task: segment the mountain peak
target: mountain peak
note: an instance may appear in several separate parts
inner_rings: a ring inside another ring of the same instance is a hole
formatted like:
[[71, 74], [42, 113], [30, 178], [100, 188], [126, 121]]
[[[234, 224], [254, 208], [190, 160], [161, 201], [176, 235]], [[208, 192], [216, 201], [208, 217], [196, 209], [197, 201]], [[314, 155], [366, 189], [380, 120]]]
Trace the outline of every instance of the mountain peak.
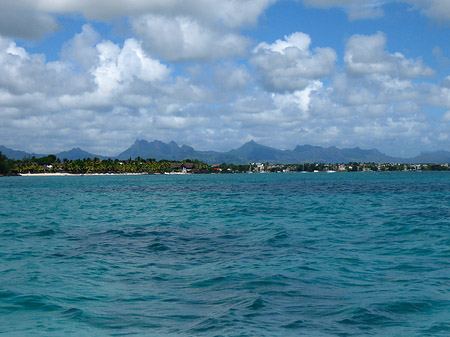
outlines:
[[308, 144], [304, 144], [306, 145], [297, 145], [293, 151], [298, 152], [302, 152], [309, 151], [315, 149], [323, 149], [323, 148], [319, 146], [315, 146]]
[[256, 142], [253, 139], [243, 144], [240, 148], [249, 147], [267, 147], [263, 145]]
[[[450, 151], [423, 152], [414, 158], [396, 158], [388, 156], [375, 148], [369, 149], [362, 149], [358, 147], [341, 149], [334, 146], [326, 148], [310, 145], [297, 145], [294, 150], [282, 150], [259, 144], [252, 139], [238, 148], [226, 152], [206, 151], [197, 151], [192, 147], [185, 145], [179, 146], [174, 140], [167, 143], [158, 140], [148, 141], [136, 138], [135, 142], [126, 150], [114, 158], [123, 159], [134, 158], [138, 157], [170, 160], [197, 159], [209, 163], [226, 163], [243, 164], [251, 162], [266, 162], [283, 164], [309, 162], [324, 163], [372, 162], [383, 163], [393, 162], [404, 163], [450, 163]], [[61, 159], [65, 158], [70, 160], [97, 157], [101, 159], [107, 159], [108, 157], [88, 153], [77, 146], [68, 151], [61, 152], [55, 155]], [[0, 145], [0, 151], [9, 158], [18, 160], [34, 156], [38, 158], [47, 155], [36, 154], [13, 150]]]
[[183, 149], [178, 146], [178, 144], [173, 141], [166, 143], [159, 140], [155, 140], [151, 142], [146, 141], [137, 139], [134, 144], [124, 151], [117, 156], [117, 158], [122, 159], [134, 158], [138, 157], [145, 158], [153, 158], [157, 160], [163, 159], [172, 160], [176, 160], [183, 154]]
[[148, 142], [146, 140], [138, 139], [138, 137], [134, 143], [134, 145], [147, 144]]
[[89, 153], [89, 152], [85, 151], [78, 147], [75, 147], [68, 151], [63, 151], [59, 153], [56, 154], [57, 157], [61, 159], [65, 159], [72, 160], [88, 158], [94, 158], [96, 157], [102, 159], [106, 159], [106, 157]]

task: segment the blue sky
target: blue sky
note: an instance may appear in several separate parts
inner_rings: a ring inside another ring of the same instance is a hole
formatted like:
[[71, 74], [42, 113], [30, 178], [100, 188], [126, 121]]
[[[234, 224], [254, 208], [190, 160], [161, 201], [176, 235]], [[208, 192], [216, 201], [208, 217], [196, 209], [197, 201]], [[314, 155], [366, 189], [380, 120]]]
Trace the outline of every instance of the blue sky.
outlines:
[[54, 153], [77, 146], [96, 154], [115, 155], [125, 149], [136, 139], [171, 141], [192, 146], [197, 149], [226, 151], [252, 139], [262, 144], [284, 149], [292, 149], [299, 143], [326, 146], [376, 148], [390, 155], [413, 156], [423, 151], [450, 150], [450, 1], [434, 0], [262, 0], [242, 1], [232, 0], [150, 1], [146, 0], [96, 1], [5, 0], [0, 6], [0, 144], [16, 149], [40, 153]]

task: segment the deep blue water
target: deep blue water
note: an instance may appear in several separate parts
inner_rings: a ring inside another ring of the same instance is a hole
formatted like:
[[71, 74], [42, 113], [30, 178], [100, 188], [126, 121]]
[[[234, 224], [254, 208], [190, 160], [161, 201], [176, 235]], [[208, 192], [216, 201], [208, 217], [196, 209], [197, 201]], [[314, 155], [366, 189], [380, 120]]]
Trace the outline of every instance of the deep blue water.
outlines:
[[450, 172], [400, 172], [399, 173], [269, 174], [155, 176], [9, 177], [0, 179], [0, 335], [11, 336], [399, 336], [450, 336]]

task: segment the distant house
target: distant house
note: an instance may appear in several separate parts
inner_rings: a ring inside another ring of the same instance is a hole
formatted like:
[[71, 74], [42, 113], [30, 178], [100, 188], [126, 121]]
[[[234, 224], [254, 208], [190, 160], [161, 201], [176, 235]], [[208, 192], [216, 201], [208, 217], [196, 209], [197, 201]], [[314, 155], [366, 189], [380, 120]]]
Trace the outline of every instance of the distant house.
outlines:
[[222, 172], [222, 169], [221, 169], [219, 164], [215, 164], [211, 166], [216, 172]]
[[54, 166], [51, 164], [47, 165], [40, 165], [41, 169], [45, 172], [51, 171]]
[[263, 163], [251, 163], [252, 166], [255, 165], [255, 169], [253, 169], [253, 171], [263, 173], [261, 172], [265, 172], [265, 167]]
[[194, 168], [195, 170], [195, 164], [193, 163], [184, 163], [183, 165], [186, 169], [187, 171], [188, 169], [188, 172], [193, 170]]
[[172, 162], [171, 165], [171, 169], [177, 171], [181, 171], [187, 173], [191, 173], [195, 168], [195, 164], [193, 163], [182, 163]]

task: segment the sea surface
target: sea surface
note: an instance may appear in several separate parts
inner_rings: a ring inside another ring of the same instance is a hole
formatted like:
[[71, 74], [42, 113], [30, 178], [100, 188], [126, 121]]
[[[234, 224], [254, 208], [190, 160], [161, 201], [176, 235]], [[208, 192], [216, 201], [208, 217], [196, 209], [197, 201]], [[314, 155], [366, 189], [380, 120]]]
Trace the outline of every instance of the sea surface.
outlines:
[[201, 175], [92, 176], [41, 177], [0, 177], [0, 336], [450, 336], [450, 172], [392, 172], [387, 173], [313, 173]]

